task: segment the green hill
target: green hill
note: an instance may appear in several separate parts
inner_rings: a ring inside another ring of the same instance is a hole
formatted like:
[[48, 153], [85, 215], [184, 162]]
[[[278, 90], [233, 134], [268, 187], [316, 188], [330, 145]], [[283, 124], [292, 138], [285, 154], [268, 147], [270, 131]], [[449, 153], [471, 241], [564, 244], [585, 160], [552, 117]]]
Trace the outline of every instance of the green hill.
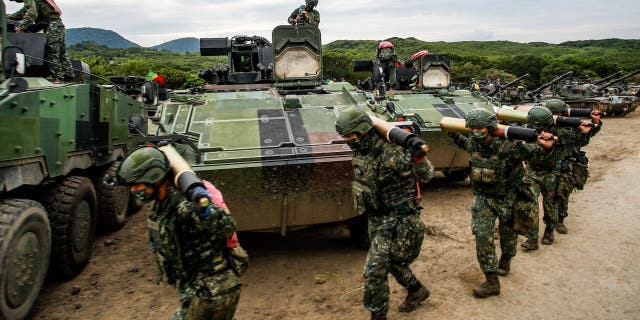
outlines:
[[199, 38], [190, 37], [188, 38], [181, 38], [166, 42], [162, 44], [151, 47], [151, 49], [159, 50], [163, 50], [175, 52], [199, 52], [200, 48]]
[[78, 43], [85, 42], [91, 42], [111, 48], [124, 48], [139, 47], [141, 46], [128, 40], [113, 31], [96, 28], [72, 28], [66, 30], [66, 43], [68, 47]]

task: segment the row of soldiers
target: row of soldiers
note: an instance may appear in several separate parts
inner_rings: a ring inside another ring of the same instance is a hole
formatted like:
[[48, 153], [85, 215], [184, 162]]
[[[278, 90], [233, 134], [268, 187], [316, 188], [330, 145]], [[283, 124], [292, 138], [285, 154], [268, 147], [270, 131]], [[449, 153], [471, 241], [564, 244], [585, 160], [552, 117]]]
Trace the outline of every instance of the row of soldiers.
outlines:
[[[532, 108], [527, 112], [528, 126], [537, 131], [537, 140], [533, 143], [506, 139], [499, 134], [499, 126], [496, 114], [484, 109], [475, 109], [466, 114], [465, 125], [470, 131], [468, 136], [453, 132], [448, 134], [454, 143], [471, 154], [470, 167], [470, 180], [474, 198], [471, 210], [471, 228], [476, 240], [476, 253], [479, 264], [487, 280], [472, 291], [476, 297], [484, 298], [500, 294], [499, 276], [508, 276], [512, 259], [517, 254], [517, 234], [527, 235], [528, 239], [522, 245], [528, 250], [538, 250], [539, 228], [538, 198], [542, 194], [545, 226], [541, 244], [550, 245], [554, 242], [554, 232], [568, 233], [564, 222], [567, 217], [569, 196], [574, 189], [582, 189], [588, 175], [586, 155], [581, 150], [602, 127], [601, 115], [598, 111], [591, 112], [590, 119], [582, 119], [578, 127], [559, 127], [554, 124], [554, 116], [567, 115], [567, 105], [560, 100], [551, 100], [544, 105]], [[421, 149], [401, 147], [387, 142], [376, 134], [371, 118], [365, 110], [353, 107], [344, 110], [338, 117], [336, 129], [354, 151], [353, 163], [355, 178], [353, 189], [357, 210], [367, 212], [371, 244], [365, 264], [364, 306], [371, 312], [371, 319], [386, 319], [389, 298], [388, 273], [392, 274], [408, 292], [399, 312], [411, 312], [430, 296], [430, 292], [413, 274], [408, 265], [419, 255], [425, 228], [420, 218], [420, 183], [425, 183], [433, 177], [433, 167]], [[499, 223], [501, 255], [497, 257], [494, 241], [496, 219]]]

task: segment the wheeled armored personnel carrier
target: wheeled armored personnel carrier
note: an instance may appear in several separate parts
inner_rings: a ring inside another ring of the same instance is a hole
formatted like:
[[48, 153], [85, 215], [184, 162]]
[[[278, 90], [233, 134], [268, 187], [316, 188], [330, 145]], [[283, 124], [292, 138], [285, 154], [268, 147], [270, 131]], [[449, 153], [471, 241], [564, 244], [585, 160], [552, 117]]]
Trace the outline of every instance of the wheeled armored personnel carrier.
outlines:
[[[115, 90], [121, 86], [105, 87], [90, 83], [74, 84], [52, 84], [44, 78], [33, 76], [31, 69], [41, 72], [44, 34], [20, 33], [8, 33], [4, 2], [0, 1], [1, 54], [0, 87], [0, 319], [22, 319], [28, 316], [42, 287], [48, 271], [63, 278], [79, 273], [89, 260], [95, 228], [114, 231], [125, 223], [129, 200], [129, 189], [123, 186], [110, 186], [101, 182], [106, 174], [114, 175], [119, 163], [131, 146], [131, 137], [140, 134], [129, 127], [144, 128], [143, 104], [134, 97]], [[138, 90], [141, 99], [149, 99]]]
[[[166, 139], [182, 141], [187, 150], [184, 155], [199, 176], [216, 184], [224, 194], [226, 202], [237, 220], [239, 230], [277, 232], [283, 235], [292, 230], [322, 223], [347, 222], [353, 238], [362, 246], [366, 246], [366, 219], [356, 213], [353, 204], [351, 186], [353, 175], [351, 162], [352, 152], [335, 130], [335, 122], [342, 109], [352, 106], [367, 108], [384, 120], [406, 123], [430, 145], [429, 158], [438, 169], [453, 177], [465, 179], [469, 156], [451, 143], [438, 126], [443, 115], [463, 117], [468, 110], [477, 107], [490, 108], [489, 104], [465, 91], [388, 95], [382, 100], [345, 82], [323, 84], [321, 33], [316, 27], [287, 25], [274, 28], [271, 41], [260, 37], [238, 36], [231, 38], [200, 39], [201, 55], [227, 56], [228, 63], [202, 70], [199, 74], [210, 83], [203, 87], [174, 93], [158, 107], [158, 116], [150, 127], [159, 140]], [[431, 55], [425, 58], [421, 80], [425, 88], [446, 89], [450, 78], [450, 65], [447, 55]]]

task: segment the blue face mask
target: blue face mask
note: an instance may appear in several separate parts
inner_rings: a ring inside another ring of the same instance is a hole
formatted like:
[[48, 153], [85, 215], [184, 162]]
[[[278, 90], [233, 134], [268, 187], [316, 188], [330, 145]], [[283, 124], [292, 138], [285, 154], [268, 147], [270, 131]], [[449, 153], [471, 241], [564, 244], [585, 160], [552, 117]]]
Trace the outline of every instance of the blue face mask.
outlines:
[[152, 201], [155, 200], [155, 192], [151, 193], [152, 194], [147, 193], [146, 189], [142, 189], [144, 190], [139, 190], [131, 191], [131, 192], [135, 199], [140, 201], [144, 203], [147, 203]]

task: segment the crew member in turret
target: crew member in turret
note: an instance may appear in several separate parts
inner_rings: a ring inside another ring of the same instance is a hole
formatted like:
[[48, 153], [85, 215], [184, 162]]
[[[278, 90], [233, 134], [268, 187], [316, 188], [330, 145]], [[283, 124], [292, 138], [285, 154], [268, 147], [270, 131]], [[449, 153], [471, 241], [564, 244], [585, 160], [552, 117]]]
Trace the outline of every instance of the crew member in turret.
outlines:
[[293, 11], [288, 19], [288, 23], [292, 25], [306, 25], [318, 27], [320, 22], [320, 14], [315, 8], [318, 4], [318, 0], [306, 0], [305, 5], [301, 5]]
[[420, 218], [421, 208], [419, 183], [427, 183], [434, 175], [433, 166], [423, 153], [416, 154], [394, 144], [387, 143], [376, 134], [372, 119], [364, 110], [356, 107], [351, 107], [344, 110], [339, 116], [335, 128], [354, 152], [353, 163], [355, 178], [353, 189], [357, 211], [366, 213], [368, 218], [368, 232], [371, 242], [365, 265], [364, 276], [365, 281], [363, 303], [371, 313], [371, 319], [386, 319], [389, 305], [388, 273], [392, 274], [400, 285], [407, 289], [408, 295], [399, 308], [399, 312], [410, 312], [416, 309], [420, 303], [429, 297], [430, 291], [415, 277], [410, 268], [410, 263], [419, 256], [424, 236], [425, 225]]
[[51, 75], [54, 81], [72, 80], [75, 77], [71, 63], [66, 53], [65, 32], [65, 27], [61, 19], [61, 10], [53, 0], [10, 0], [19, 3], [24, 3], [23, 7], [18, 11], [6, 17], [10, 20], [21, 20], [16, 32], [37, 32], [43, 28], [46, 36], [45, 59], [48, 65]]

